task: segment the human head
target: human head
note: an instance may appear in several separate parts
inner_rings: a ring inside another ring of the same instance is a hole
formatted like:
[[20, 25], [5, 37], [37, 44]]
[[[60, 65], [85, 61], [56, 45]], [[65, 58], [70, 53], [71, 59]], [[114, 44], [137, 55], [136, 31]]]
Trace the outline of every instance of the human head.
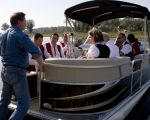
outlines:
[[94, 44], [98, 42], [103, 42], [103, 36], [101, 30], [100, 30], [96, 28], [92, 28], [92, 29], [88, 31], [88, 40], [89, 42]]
[[26, 24], [25, 13], [21, 12], [16, 12], [15, 14], [14, 12], [10, 18], [10, 22], [12, 26], [16, 26], [20, 28], [22, 30], [24, 30], [26, 28]]
[[116, 43], [115, 43], [118, 47], [122, 46], [122, 44], [126, 41], [126, 37], [124, 33], [119, 33], [116, 39]]
[[66, 33], [63, 34], [63, 39], [64, 43], [67, 43], [68, 41], [68, 34]]
[[102, 32], [104, 41], [106, 42], [109, 41], [109, 37], [108, 33], [104, 32]]
[[53, 45], [57, 45], [56, 44], [59, 38], [59, 35], [57, 33], [53, 33], [51, 37], [51, 42]]
[[34, 42], [37, 47], [40, 47], [42, 45], [43, 39], [43, 35], [39, 33], [36, 33], [34, 36]]
[[127, 38], [130, 43], [136, 42], [137, 40], [135, 38], [134, 34], [129, 34]]
[[124, 31], [124, 27], [121, 25], [120, 24], [117, 28], [118, 32], [120, 32]]

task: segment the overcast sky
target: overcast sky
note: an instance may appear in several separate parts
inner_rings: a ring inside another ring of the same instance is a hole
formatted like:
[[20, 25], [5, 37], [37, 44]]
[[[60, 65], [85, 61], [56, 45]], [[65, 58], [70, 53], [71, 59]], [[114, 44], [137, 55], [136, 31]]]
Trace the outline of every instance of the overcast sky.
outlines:
[[[29, 19], [33, 19], [35, 22], [35, 27], [43, 27], [60, 26], [65, 26], [65, 22], [64, 11], [68, 8], [79, 3], [87, 1], [88, 0], [1, 0], [0, 3], [0, 26], [5, 22], [9, 24], [9, 19], [11, 14], [15, 12], [20, 11], [26, 13], [26, 18]], [[148, 7], [150, 11], [150, 0], [122, 0], [125, 1], [130, 2], [142, 5]]]

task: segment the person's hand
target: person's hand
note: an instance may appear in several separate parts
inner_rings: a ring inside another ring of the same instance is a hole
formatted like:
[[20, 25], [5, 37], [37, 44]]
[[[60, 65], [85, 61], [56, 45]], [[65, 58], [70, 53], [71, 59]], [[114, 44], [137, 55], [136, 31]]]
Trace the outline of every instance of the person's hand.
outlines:
[[43, 64], [40, 64], [39, 67], [39, 71], [42, 72], [43, 72], [44, 69]]
[[43, 69], [43, 64], [39, 64], [37, 63], [35, 64], [36, 72], [40, 72], [38, 71], [43, 72], [44, 68]]

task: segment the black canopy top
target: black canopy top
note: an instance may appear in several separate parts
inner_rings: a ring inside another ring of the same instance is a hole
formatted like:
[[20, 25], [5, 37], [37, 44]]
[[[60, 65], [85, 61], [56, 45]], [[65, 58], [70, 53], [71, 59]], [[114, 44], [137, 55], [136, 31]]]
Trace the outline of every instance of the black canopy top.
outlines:
[[65, 14], [66, 17], [76, 20], [86, 23], [90, 25], [95, 25], [100, 22], [116, 18], [122, 18], [126, 17], [137, 18], [144, 18], [146, 15], [149, 20], [150, 18], [150, 14], [149, 10], [145, 7], [135, 4], [121, 1], [111, 0], [94, 0], [92, 1], [88, 1], [74, 6], [67, 9], [64, 14]]

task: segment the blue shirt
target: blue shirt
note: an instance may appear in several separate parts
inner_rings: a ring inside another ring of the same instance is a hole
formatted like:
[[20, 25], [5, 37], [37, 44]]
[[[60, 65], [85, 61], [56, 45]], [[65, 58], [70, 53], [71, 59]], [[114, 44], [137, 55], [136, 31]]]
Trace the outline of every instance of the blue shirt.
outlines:
[[38, 57], [42, 55], [41, 54], [39, 50], [34, 44], [28, 36], [17, 27], [15, 26], [11, 26], [6, 32], [0, 35], [0, 52], [2, 59], [2, 63], [5, 67], [5, 65], [10, 65], [19, 66], [25, 68], [27, 68], [29, 64], [28, 53], [31, 53], [34, 59]]

